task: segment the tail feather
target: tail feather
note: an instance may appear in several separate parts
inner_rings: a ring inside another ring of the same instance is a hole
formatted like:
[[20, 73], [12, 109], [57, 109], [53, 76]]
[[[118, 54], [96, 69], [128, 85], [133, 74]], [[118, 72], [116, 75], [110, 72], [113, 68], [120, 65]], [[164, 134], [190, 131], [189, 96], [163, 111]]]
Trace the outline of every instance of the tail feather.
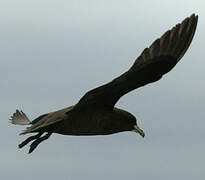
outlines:
[[29, 125], [30, 124], [30, 120], [29, 119], [23, 111], [16, 110], [15, 114], [14, 112], [13, 115], [11, 117], [10, 121], [12, 124], [19, 125]]

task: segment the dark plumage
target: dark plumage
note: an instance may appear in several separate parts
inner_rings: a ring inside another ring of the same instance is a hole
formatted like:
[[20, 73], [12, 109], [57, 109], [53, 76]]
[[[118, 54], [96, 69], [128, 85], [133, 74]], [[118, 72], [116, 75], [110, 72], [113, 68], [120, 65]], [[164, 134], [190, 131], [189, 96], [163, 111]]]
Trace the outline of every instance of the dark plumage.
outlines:
[[[138, 127], [135, 116], [128, 112], [114, 107], [118, 100], [127, 93], [135, 89], [150, 83], [157, 81], [162, 78], [162, 76], [171, 70], [179, 61], [183, 56], [188, 48], [193, 38], [196, 29], [198, 16], [193, 14], [182, 22], [166, 32], [162, 37], [153, 42], [151, 46], [145, 49], [137, 59], [129, 70], [120, 76], [108, 83], [92, 90], [85, 94], [76, 105], [54, 112], [49, 113], [42, 115], [31, 122], [29, 120], [27, 116], [21, 111], [17, 110], [11, 118], [11, 123], [23, 125], [32, 125], [25, 130], [21, 134], [33, 133], [37, 132], [38, 134], [30, 137], [20, 144], [19, 147], [20, 149], [34, 139], [34, 142], [30, 146], [29, 154], [37, 147], [39, 143], [49, 138], [52, 133], [57, 133], [67, 135], [104, 135], [116, 133], [124, 131], [134, 131], [138, 133], [144, 138], [145, 133]], [[44, 132], [46, 135], [42, 136]]]

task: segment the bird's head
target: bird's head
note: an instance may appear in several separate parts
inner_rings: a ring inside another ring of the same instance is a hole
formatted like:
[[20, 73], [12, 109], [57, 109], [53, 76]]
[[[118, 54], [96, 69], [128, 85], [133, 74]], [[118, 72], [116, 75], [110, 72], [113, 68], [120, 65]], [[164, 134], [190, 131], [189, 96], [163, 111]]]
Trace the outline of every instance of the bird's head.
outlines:
[[140, 135], [144, 138], [145, 136], [145, 134], [143, 130], [139, 127], [137, 123], [137, 119], [131, 114], [129, 113], [127, 117], [127, 122], [129, 122], [129, 129], [134, 132], [138, 133]]
[[115, 108], [115, 114], [117, 118], [116, 119], [115, 123], [118, 123], [114, 126], [116, 126], [120, 133], [120, 131], [132, 131], [138, 133], [144, 138], [145, 134], [143, 130], [139, 128], [138, 124], [137, 123], [136, 117], [130, 113], [124, 110], [119, 109]]

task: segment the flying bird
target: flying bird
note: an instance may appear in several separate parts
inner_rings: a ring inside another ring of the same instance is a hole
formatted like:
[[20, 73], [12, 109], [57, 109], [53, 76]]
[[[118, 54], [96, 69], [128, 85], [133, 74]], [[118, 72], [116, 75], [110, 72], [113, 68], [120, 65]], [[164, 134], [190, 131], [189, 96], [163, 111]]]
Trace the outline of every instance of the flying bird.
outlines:
[[30, 153], [43, 141], [49, 138], [52, 133], [56, 133], [66, 135], [74, 135], [78, 136], [85, 135], [106, 135], [126, 131], [133, 131], [140, 134], [143, 138], [145, 135], [144, 131], [138, 126], [135, 116], [124, 110], [115, 107], [115, 105], [120, 98], [124, 95], [135, 89], [160, 80], [164, 74], [168, 73], [181, 59], [189, 47], [195, 33], [198, 17], [197, 15], [193, 14], [191, 16], [185, 19], [174, 27], [163, 34], [160, 38], [155, 40], [149, 47], [144, 49], [144, 50], [136, 60], [129, 70], [106, 84], [89, 91], [81, 98], [77, 104], [57, 111], [44, 114], [31, 121], [29, 119], [23, 111], [17, 110], [11, 117], [10, 121], [12, 124], [23, 125], [30, 125], [20, 135], [31, 133], [38, 133], [29, 137], [18, 146], [21, 148], [33, 141], [30, 146], [29, 153]]

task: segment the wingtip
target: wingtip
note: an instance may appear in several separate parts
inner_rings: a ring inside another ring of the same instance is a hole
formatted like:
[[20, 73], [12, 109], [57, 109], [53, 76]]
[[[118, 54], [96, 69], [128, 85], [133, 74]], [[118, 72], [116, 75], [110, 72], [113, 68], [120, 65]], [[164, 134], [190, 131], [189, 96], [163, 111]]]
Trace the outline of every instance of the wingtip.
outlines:
[[[188, 24], [187, 33], [186, 31], [188, 39], [184, 41], [181, 41], [180, 44], [183, 44], [181, 43], [186, 42], [186, 44], [184, 44], [184, 46], [182, 50], [180, 50], [180, 53], [178, 55], [177, 62], [181, 61], [180, 60], [184, 55], [188, 49], [192, 41], [196, 31], [198, 20], [198, 15], [197, 15], [194, 13], [189, 17], [184, 20], [183, 20], [181, 24], [183, 24], [186, 20], [187, 19], [188, 19]], [[183, 29], [183, 26], [182, 27]]]
[[191, 19], [195, 19], [196, 23], [198, 20], [198, 16], [199, 18], [198, 14], [192, 13], [194, 14], [190, 14], [192, 15], [188, 18]]
[[192, 17], [197, 17], [198, 15], [199, 14], [193, 13], [189, 16]]

